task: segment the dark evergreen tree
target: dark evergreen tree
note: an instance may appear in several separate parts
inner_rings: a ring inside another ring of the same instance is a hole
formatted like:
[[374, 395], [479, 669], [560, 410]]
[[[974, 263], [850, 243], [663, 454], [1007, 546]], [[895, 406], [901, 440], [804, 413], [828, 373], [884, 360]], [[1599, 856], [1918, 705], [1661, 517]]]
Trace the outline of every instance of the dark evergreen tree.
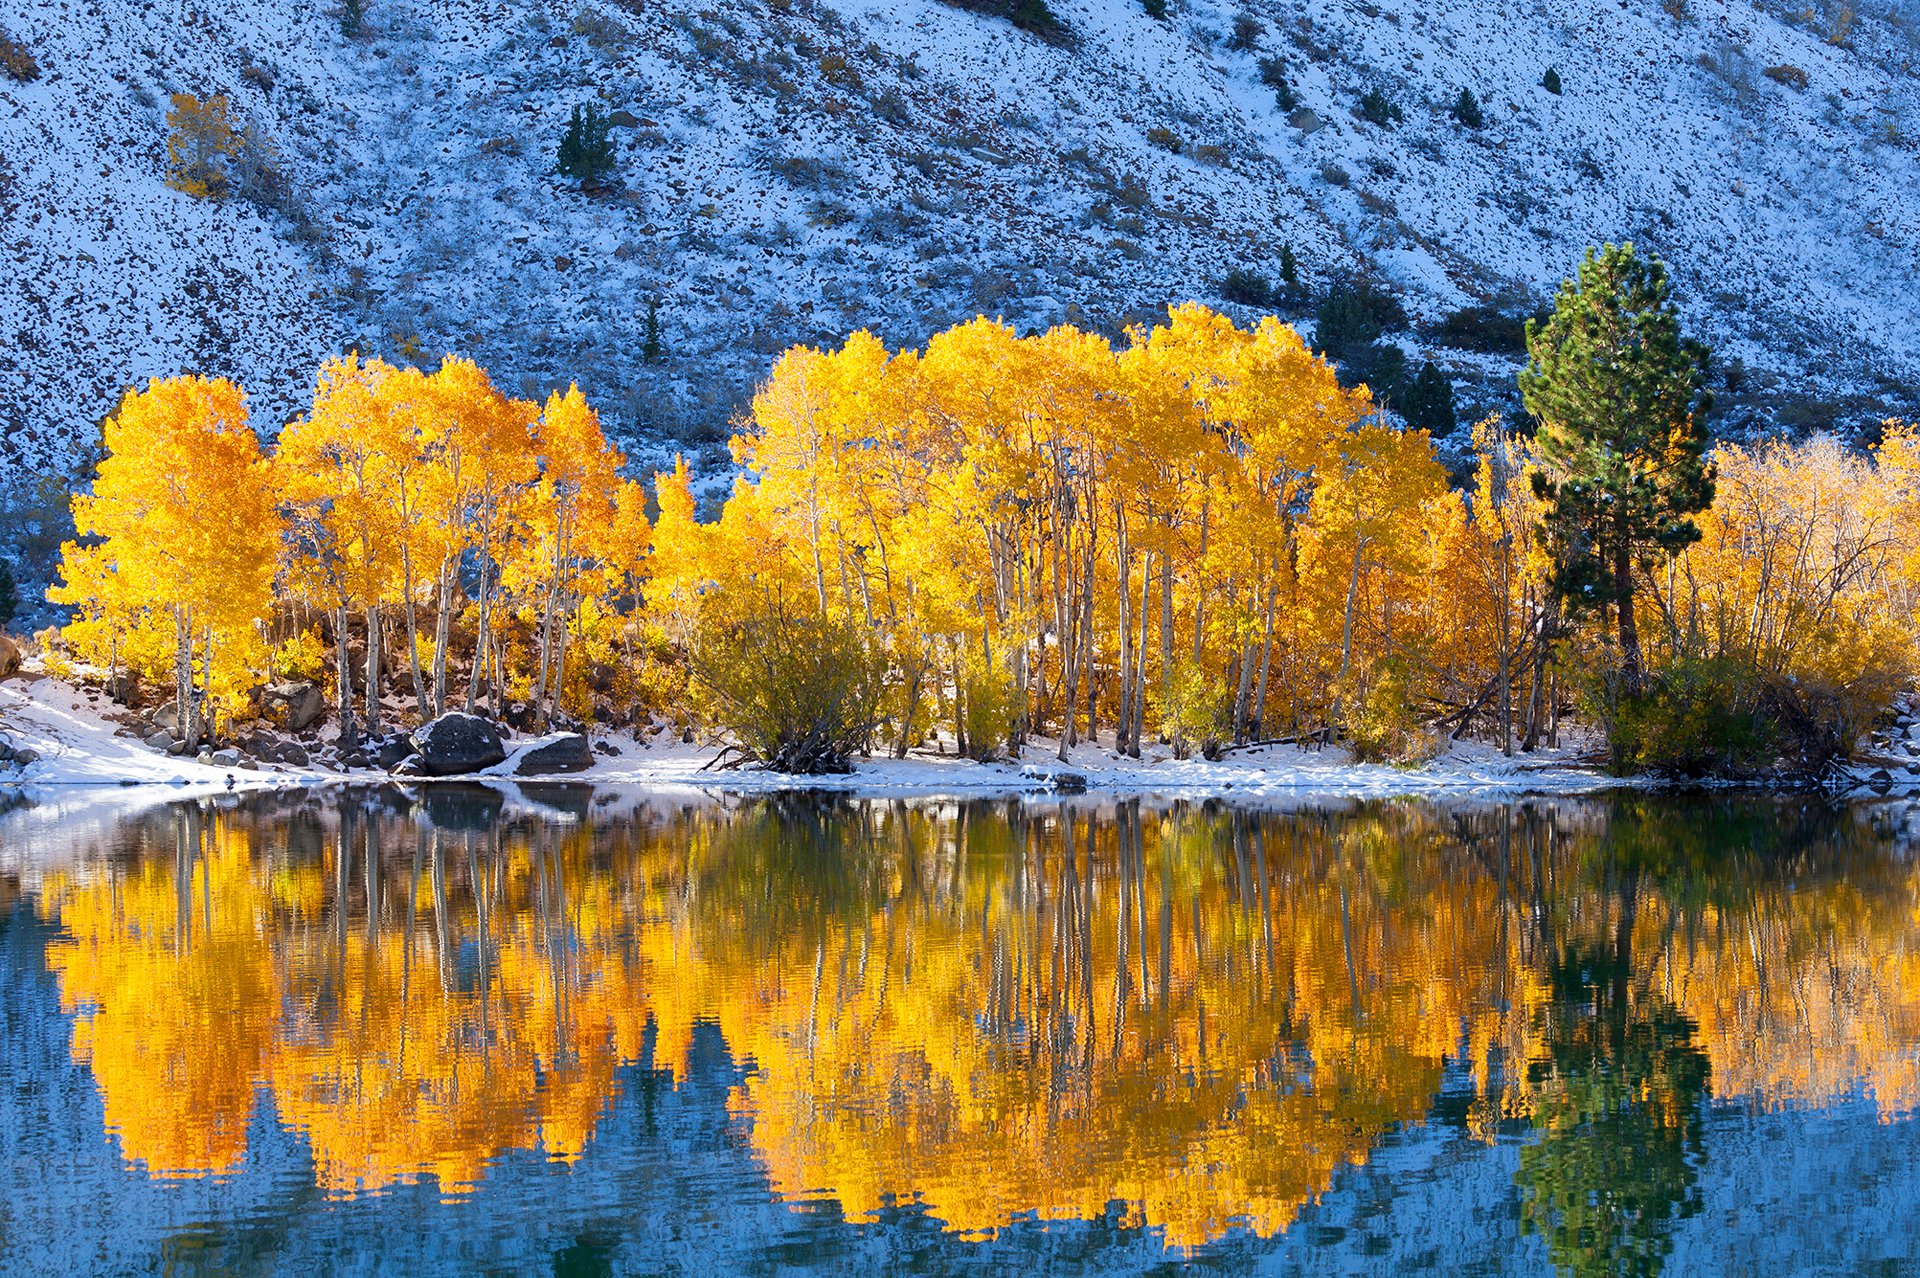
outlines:
[[1381, 127], [1388, 127], [1404, 118], [1403, 110], [1379, 88], [1372, 88], [1362, 95], [1355, 110], [1356, 115], [1363, 120]]
[[1290, 245], [1282, 243], [1278, 260], [1278, 272], [1280, 280], [1288, 289], [1297, 289], [1300, 283], [1296, 256]]
[[1299, 100], [1286, 73], [1286, 63], [1282, 57], [1270, 56], [1260, 59], [1260, 81], [1275, 92], [1276, 107], [1283, 112], [1290, 112], [1299, 105]]
[[1385, 333], [1405, 328], [1408, 317], [1397, 299], [1363, 280], [1331, 283], [1316, 308], [1314, 350], [1334, 360], [1344, 360], [1352, 348], [1373, 344]]
[[1542, 78], [1541, 85], [1546, 91], [1555, 95], [1560, 95], [1562, 91], [1561, 79], [1555, 68], [1549, 67]]
[[7, 560], [0, 559], [0, 627], [4, 627], [12, 621], [19, 612], [19, 593], [11, 565]]
[[1405, 385], [1395, 406], [1410, 428], [1426, 431], [1436, 439], [1452, 435], [1458, 424], [1451, 381], [1432, 361], [1425, 361], [1415, 376]]
[[595, 104], [589, 103], [585, 109], [575, 106], [558, 149], [558, 165], [560, 173], [586, 184], [596, 182], [612, 171], [614, 164], [614, 145], [610, 135], [610, 118]]
[[648, 364], [658, 363], [664, 354], [657, 298], [649, 300], [645, 324], [643, 343], [643, 360]]
[[1553, 589], [1575, 613], [1611, 607], [1616, 616], [1624, 691], [1638, 693], [1644, 672], [1633, 601], [1634, 573], [1657, 557], [1671, 556], [1701, 536], [1690, 516], [1709, 506], [1714, 492], [1706, 418], [1712, 400], [1705, 387], [1709, 351], [1683, 334], [1663, 263], [1623, 243], [1588, 251], [1576, 278], [1562, 283], [1553, 313], [1544, 323], [1529, 321], [1526, 333], [1530, 361], [1518, 379], [1525, 408], [1539, 422], [1537, 437], [1546, 472], [1534, 479], [1540, 496], [1549, 503], [1544, 532], [1557, 557]]
[[1483, 111], [1477, 99], [1470, 89], [1463, 87], [1451, 108], [1452, 115], [1463, 126], [1473, 129], [1480, 129], [1485, 123]]
[[341, 30], [344, 36], [353, 37], [360, 33], [364, 16], [364, 0], [343, 0], [341, 15]]
[[1165, 21], [1167, 14], [1167, 5], [1166, 0], [1141, 0], [1142, 8], [1152, 19]]

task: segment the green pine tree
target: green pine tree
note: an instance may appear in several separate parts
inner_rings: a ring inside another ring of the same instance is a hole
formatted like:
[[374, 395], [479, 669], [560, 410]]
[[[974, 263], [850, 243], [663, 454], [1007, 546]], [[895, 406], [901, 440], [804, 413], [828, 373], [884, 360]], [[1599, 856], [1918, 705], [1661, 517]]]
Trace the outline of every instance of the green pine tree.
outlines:
[[1452, 106], [1451, 111], [1455, 119], [1466, 128], [1480, 129], [1485, 123], [1483, 111], [1477, 99], [1470, 89], [1463, 87]]
[[658, 363], [663, 356], [664, 352], [659, 315], [658, 299], [649, 299], [648, 309], [645, 322], [642, 353], [644, 362], [648, 364]]
[[1278, 262], [1278, 274], [1282, 283], [1290, 289], [1298, 289], [1299, 281], [1297, 258], [1290, 244], [1283, 243], [1280, 250]]
[[1546, 91], [1555, 95], [1560, 95], [1562, 91], [1561, 79], [1555, 68], [1549, 67], [1542, 78], [1541, 85]]
[[1437, 439], [1452, 435], [1458, 424], [1451, 381], [1430, 361], [1425, 361], [1417, 373], [1407, 384], [1396, 407], [1410, 428], [1425, 431]]
[[1663, 262], [1624, 243], [1588, 251], [1575, 279], [1562, 282], [1553, 314], [1544, 322], [1528, 321], [1526, 333], [1530, 362], [1518, 377], [1523, 403], [1538, 422], [1537, 438], [1547, 473], [1534, 479], [1540, 496], [1549, 503], [1544, 530], [1557, 558], [1553, 589], [1576, 612], [1614, 609], [1625, 691], [1637, 694], [1643, 683], [1643, 664], [1632, 595], [1635, 570], [1658, 557], [1673, 555], [1701, 536], [1690, 516], [1709, 506], [1714, 492], [1706, 417], [1712, 401], [1705, 387], [1709, 350], [1683, 335]]
[[364, 0], [343, 0], [340, 25], [343, 35], [350, 37], [357, 36], [361, 31], [364, 15]]
[[19, 594], [12, 568], [8, 561], [0, 558], [0, 629], [10, 623], [18, 613], [19, 605]]
[[1167, 5], [1166, 0], [1141, 0], [1142, 7], [1148, 16], [1156, 20], [1165, 21], [1167, 14]]
[[610, 119], [597, 105], [589, 103], [584, 110], [576, 104], [558, 149], [558, 166], [561, 173], [585, 184], [595, 182], [611, 172], [614, 166], [614, 145], [610, 136]]

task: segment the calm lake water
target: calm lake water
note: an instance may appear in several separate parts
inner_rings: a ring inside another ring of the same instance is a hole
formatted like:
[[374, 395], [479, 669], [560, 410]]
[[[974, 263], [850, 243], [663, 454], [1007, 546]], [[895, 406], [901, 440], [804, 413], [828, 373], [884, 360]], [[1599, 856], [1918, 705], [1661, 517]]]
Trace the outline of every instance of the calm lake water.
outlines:
[[1920, 1274], [1920, 817], [1902, 805], [1632, 797], [1519, 803], [1397, 801], [1270, 809], [1145, 802], [713, 800], [529, 787], [321, 792], [182, 803], [118, 817], [74, 798], [0, 817], [0, 1270], [9, 1273], [327, 1274], [1110, 1273], [1207, 1265], [1229, 1273]]

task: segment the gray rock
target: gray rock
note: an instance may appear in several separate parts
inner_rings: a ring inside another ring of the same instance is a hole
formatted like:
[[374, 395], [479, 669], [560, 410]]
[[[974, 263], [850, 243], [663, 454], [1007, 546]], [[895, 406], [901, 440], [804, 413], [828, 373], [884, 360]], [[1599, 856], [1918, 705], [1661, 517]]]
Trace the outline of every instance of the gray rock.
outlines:
[[276, 718], [285, 729], [292, 732], [304, 731], [320, 721], [326, 715], [327, 707], [325, 696], [316, 684], [302, 681], [269, 685], [262, 695], [262, 703]]
[[11, 750], [11, 761], [18, 766], [24, 767], [40, 761], [41, 756], [38, 751], [25, 747], [18, 747]]
[[171, 732], [160, 728], [144, 738], [144, 745], [157, 750], [167, 750], [175, 743], [175, 738]]
[[475, 772], [505, 761], [506, 752], [497, 729], [490, 720], [459, 712], [450, 712], [422, 726], [413, 733], [412, 743], [419, 756], [424, 776], [446, 776]]
[[375, 743], [369, 742], [368, 747], [381, 769], [393, 770], [416, 753], [412, 740], [407, 733], [396, 733]]
[[187, 752], [187, 746], [184, 740], [173, 740], [166, 748], [166, 753], [171, 756], [184, 756]]
[[236, 767], [242, 762], [242, 756], [239, 750], [231, 748], [225, 748], [211, 752], [208, 761], [217, 766], [228, 767]]
[[1088, 778], [1083, 774], [1067, 771], [1056, 771], [1035, 767], [1023, 768], [1020, 775], [1023, 779], [1040, 783], [1058, 794], [1085, 794], [1088, 788]]
[[531, 749], [521, 756], [515, 765], [514, 776], [524, 776], [583, 771], [594, 764], [594, 754], [587, 737], [582, 734], [569, 734]]
[[273, 753], [273, 760], [283, 764], [299, 767], [310, 767], [311, 759], [308, 751], [297, 742], [284, 742], [277, 746]]

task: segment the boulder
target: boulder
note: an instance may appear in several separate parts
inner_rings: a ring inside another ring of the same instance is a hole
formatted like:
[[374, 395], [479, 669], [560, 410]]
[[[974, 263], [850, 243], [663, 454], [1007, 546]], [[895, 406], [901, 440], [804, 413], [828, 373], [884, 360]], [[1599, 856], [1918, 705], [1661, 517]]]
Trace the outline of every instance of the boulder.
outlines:
[[304, 731], [320, 721], [327, 712], [326, 698], [318, 686], [310, 682], [297, 681], [267, 686], [262, 696], [262, 704], [287, 731], [294, 732]]
[[295, 742], [283, 742], [275, 748], [272, 758], [275, 762], [298, 767], [310, 767], [311, 759], [307, 749]]
[[492, 722], [479, 716], [450, 711], [413, 732], [412, 743], [419, 756], [424, 775], [445, 776], [476, 772], [504, 761], [506, 753], [497, 729]]
[[594, 764], [594, 754], [587, 737], [582, 734], [566, 734], [538, 744], [521, 754], [514, 769], [514, 776], [528, 776], [583, 771]]
[[208, 761], [215, 766], [226, 767], [235, 767], [240, 765], [242, 758], [240, 751], [233, 748], [224, 748], [211, 752]]
[[4, 634], [0, 634], [0, 679], [4, 679], [16, 673], [19, 669], [22, 659], [21, 649], [15, 641]]
[[620, 749], [610, 741], [602, 740], [594, 744], [594, 751], [607, 756], [617, 756], [622, 753]]
[[152, 749], [166, 751], [174, 744], [175, 739], [172, 733], [164, 729], [155, 731], [144, 738], [144, 744]]
[[27, 747], [18, 747], [11, 750], [11, 762], [23, 768], [36, 762], [41, 758], [39, 752]]
[[1085, 794], [1088, 788], [1088, 779], [1084, 774], [1061, 770], [1055, 770], [1039, 767], [1028, 767], [1021, 770], [1020, 775], [1023, 780], [1038, 783], [1043, 787], [1059, 794], [1068, 795]]
[[416, 754], [414, 745], [409, 735], [401, 731], [380, 740], [367, 742], [367, 747], [381, 768], [391, 771]]

